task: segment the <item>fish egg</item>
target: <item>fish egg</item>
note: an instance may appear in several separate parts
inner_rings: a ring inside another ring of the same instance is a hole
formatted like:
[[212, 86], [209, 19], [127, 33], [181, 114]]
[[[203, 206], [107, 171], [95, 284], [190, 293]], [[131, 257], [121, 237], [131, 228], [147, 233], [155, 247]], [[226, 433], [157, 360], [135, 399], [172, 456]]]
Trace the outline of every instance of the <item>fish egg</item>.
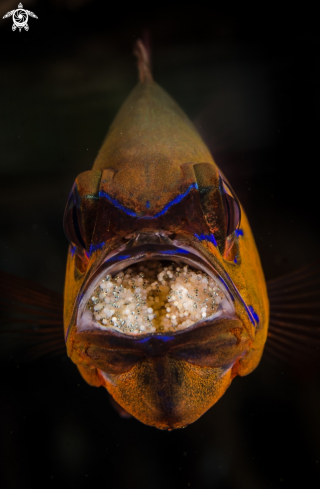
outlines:
[[[114, 277], [107, 275], [97, 283], [87, 304], [87, 309], [93, 313], [94, 321], [104, 328], [113, 329], [128, 335], [148, 334], [160, 331], [172, 332], [189, 328], [196, 322], [217, 313], [217, 306], [223, 301], [228, 301], [221, 287], [219, 282], [205, 273], [182, 264], [170, 263], [157, 260], [148, 260], [143, 265], [139, 264], [131, 265], [128, 269], [118, 272]], [[218, 308], [225, 307], [223, 302]]]

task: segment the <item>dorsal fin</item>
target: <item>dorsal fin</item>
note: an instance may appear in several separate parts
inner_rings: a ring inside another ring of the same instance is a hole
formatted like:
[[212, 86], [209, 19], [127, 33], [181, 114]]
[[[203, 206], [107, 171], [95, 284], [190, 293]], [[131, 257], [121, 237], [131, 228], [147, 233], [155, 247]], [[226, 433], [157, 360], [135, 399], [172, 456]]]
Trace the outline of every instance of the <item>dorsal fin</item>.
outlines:
[[142, 41], [138, 39], [135, 44], [134, 49], [134, 54], [137, 58], [137, 62], [139, 75], [139, 81], [143, 83], [149, 83], [153, 82], [153, 79], [151, 71], [150, 61], [150, 57], [148, 52], [145, 46]]

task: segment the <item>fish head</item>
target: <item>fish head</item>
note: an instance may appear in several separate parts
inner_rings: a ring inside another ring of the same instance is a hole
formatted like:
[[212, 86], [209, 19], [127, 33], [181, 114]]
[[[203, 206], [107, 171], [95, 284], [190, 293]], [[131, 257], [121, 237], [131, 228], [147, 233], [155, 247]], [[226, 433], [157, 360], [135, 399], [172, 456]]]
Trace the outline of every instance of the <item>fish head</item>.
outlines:
[[[76, 180], [69, 198], [65, 215], [65, 230], [70, 242], [65, 289], [65, 335], [68, 353], [88, 383], [97, 386], [102, 385], [125, 410], [144, 423], [163, 429], [179, 428], [194, 422], [222, 396], [235, 376], [249, 374], [259, 363], [266, 336], [268, 310], [264, 280], [258, 255], [247, 219], [230, 185], [213, 163], [185, 164], [181, 165], [181, 178], [165, 203], [155, 208], [141, 201], [140, 206], [123, 197], [113, 183], [115, 172], [94, 170], [80, 174]], [[94, 319], [86, 307], [102, 277], [112, 277], [138, 262], [145, 265], [154, 260], [164, 263], [169, 260], [202, 272], [215, 280], [223, 291], [225, 299], [215, 314], [197, 321], [189, 327], [172, 331], [138, 332], [132, 334], [116, 328], [110, 322], [105, 326]]]
[[[230, 185], [215, 163], [208, 149], [187, 117], [166, 92], [153, 82], [138, 84], [120, 110], [109, 130], [91, 171], [84, 172], [77, 177], [67, 204], [64, 221], [65, 232], [70, 242], [65, 283], [64, 304], [65, 336], [68, 354], [88, 384], [106, 387], [115, 400], [128, 412], [146, 424], [166, 429], [184, 426], [196, 420], [223, 395], [235, 375], [247, 375], [258, 365], [266, 338], [268, 322], [268, 302], [265, 283], [259, 257], [245, 213]], [[213, 308], [200, 307], [197, 285], [188, 291], [179, 278], [182, 292], [189, 306], [189, 321], [171, 314], [170, 319], [161, 321], [145, 311], [144, 287], [148, 288], [140, 276], [141, 287], [130, 286], [134, 310], [126, 311], [127, 319], [118, 314], [118, 299], [123, 305], [121, 288], [130, 267], [142, 266], [148, 273], [155, 262], [165, 269], [168, 262], [190, 271], [191, 277], [213, 283], [205, 293]], [[103, 290], [108, 290], [108, 308], [96, 301], [105, 301]], [[139, 322], [139, 313], [146, 321], [145, 326]], [[193, 311], [199, 307], [201, 314]], [[103, 310], [104, 320], [98, 310]]]

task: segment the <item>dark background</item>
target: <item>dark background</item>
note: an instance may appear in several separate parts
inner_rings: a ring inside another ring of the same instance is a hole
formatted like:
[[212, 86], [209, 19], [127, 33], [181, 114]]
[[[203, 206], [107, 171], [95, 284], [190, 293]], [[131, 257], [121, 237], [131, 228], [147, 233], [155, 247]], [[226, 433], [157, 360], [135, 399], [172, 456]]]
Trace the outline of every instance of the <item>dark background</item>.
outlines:
[[[135, 84], [137, 76], [132, 50], [134, 41], [141, 36], [150, 38], [154, 77], [176, 100], [195, 123], [242, 202], [252, 226], [267, 279], [275, 278], [318, 259], [319, 241], [319, 60], [319, 30], [315, 11], [300, 5], [299, 9], [281, 10], [266, 3], [251, 10], [243, 7], [190, 5], [170, 6], [159, 3], [143, 7], [133, 3], [116, 5], [103, 1], [24, 1], [24, 7], [35, 12], [39, 19], [29, 19], [29, 32], [11, 32], [12, 18], [0, 20], [0, 203], [1, 207], [0, 268], [58, 291], [63, 289], [67, 244], [62, 231], [62, 216], [68, 194], [76, 175], [91, 168], [100, 145], [117, 110]], [[320, 486], [320, 376], [311, 368], [299, 375], [281, 363], [275, 365], [263, 358], [257, 370], [246, 378], [237, 378], [221, 400], [197, 422], [183, 430], [163, 432], [145, 426], [134, 420], [121, 420], [110, 405], [105, 390], [87, 386], [69, 359], [45, 360], [29, 365], [2, 362], [1, 369], [0, 486], [6, 488], [60, 487], [157, 488], [242, 489], [300, 487], [316, 488]], [[0, 16], [17, 7], [18, 1], [0, 1]]]

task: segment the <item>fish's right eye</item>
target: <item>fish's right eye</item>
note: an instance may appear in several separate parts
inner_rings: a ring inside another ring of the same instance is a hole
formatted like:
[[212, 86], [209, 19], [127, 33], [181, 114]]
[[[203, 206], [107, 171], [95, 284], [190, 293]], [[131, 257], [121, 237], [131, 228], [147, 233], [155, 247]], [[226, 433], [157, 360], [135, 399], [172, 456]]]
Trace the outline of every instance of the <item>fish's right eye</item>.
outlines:
[[236, 232], [239, 228], [241, 219], [241, 208], [238, 200], [232, 188], [225, 178], [220, 175], [220, 187], [223, 197], [223, 202], [225, 218], [225, 227], [226, 236], [224, 248], [223, 252], [225, 259], [232, 248], [235, 241], [236, 236]]
[[241, 210], [239, 202], [234, 192], [231, 187], [224, 178], [220, 177], [220, 188], [223, 189], [224, 205], [226, 220], [226, 235], [227, 237], [234, 233], [235, 230], [239, 228], [241, 219]]
[[74, 183], [67, 202], [64, 215], [63, 226], [65, 234], [69, 242], [76, 250], [77, 254], [82, 255], [86, 248], [86, 245], [83, 237], [84, 235], [82, 227], [81, 218], [80, 201], [77, 187], [76, 183]]

